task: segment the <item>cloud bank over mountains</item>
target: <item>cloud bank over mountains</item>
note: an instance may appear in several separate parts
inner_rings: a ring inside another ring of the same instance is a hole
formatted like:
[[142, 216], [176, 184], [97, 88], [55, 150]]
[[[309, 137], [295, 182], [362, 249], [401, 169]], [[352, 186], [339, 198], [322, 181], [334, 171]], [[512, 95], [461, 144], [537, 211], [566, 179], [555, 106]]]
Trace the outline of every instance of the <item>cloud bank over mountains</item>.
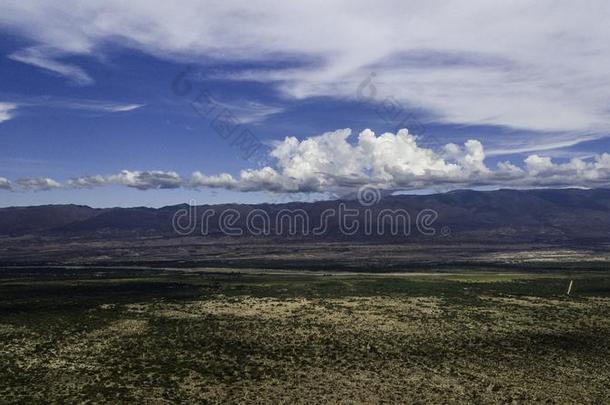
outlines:
[[117, 174], [74, 177], [63, 183], [50, 178], [26, 178], [13, 181], [0, 177], [0, 189], [16, 191], [40, 191], [64, 188], [90, 188], [114, 185], [120, 185], [141, 190], [218, 188], [245, 192], [264, 191], [283, 193], [304, 193], [314, 192], [346, 195], [366, 185], [390, 192], [423, 189], [447, 190], [459, 188], [487, 186], [509, 188], [544, 187], [608, 187], [610, 183], [610, 154], [604, 153], [588, 159], [574, 158], [565, 163], [556, 163], [551, 158], [534, 154], [529, 156], [518, 166], [509, 162], [499, 162], [496, 167], [486, 166], [484, 145], [477, 140], [468, 140], [462, 145], [450, 143], [437, 150], [419, 146], [417, 137], [402, 129], [395, 133], [385, 133], [377, 135], [368, 128], [356, 135], [349, 129], [342, 129], [299, 140], [294, 137], [287, 137], [272, 147], [269, 158], [276, 164], [256, 169], [244, 169], [236, 176], [226, 173], [208, 175], [198, 171], [186, 178], [174, 171], [136, 171], [124, 170]]

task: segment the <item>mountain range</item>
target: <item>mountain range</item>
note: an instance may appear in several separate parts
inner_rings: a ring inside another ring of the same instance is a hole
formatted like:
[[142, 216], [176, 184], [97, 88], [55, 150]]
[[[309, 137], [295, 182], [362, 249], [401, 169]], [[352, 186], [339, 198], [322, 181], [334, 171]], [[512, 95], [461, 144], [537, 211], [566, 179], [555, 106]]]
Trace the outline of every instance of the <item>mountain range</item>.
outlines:
[[[430, 195], [400, 195], [386, 196], [377, 201], [362, 203], [356, 200], [336, 200], [307, 203], [299, 202], [280, 204], [232, 204], [189, 206], [185, 204], [158, 208], [94, 208], [76, 205], [53, 205], [22, 207], [0, 208], [0, 235], [7, 237], [32, 236], [106, 238], [200, 236], [210, 238], [227, 236], [255, 238], [376, 241], [433, 238], [449, 238], [453, 241], [554, 242], [610, 242], [610, 189], [563, 189], [507, 190], [503, 189], [493, 191], [462, 190]], [[342, 224], [341, 210], [352, 215]], [[348, 226], [358, 220], [359, 228], [356, 233]], [[309, 224], [299, 222], [304, 214]], [[324, 231], [315, 235], [315, 229]]]

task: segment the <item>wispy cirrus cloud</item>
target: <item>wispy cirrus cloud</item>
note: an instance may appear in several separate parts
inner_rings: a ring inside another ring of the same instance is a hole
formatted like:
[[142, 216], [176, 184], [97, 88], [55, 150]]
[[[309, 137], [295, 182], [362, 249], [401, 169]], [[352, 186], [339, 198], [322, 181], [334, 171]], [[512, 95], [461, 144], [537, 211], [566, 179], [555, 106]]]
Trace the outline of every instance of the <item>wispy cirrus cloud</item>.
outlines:
[[606, 137], [607, 133], [581, 133], [559, 132], [557, 133], [533, 134], [520, 135], [516, 134], [511, 136], [506, 139], [494, 139], [489, 143], [494, 143], [487, 152], [487, 156], [497, 156], [538, 152], [553, 153], [558, 154], [560, 150], [586, 142], [602, 139]]
[[123, 103], [100, 100], [82, 99], [73, 99], [56, 97], [8, 96], [4, 96], [14, 101], [6, 102], [0, 102], [0, 123], [7, 121], [15, 117], [17, 111], [21, 109], [42, 108], [77, 110], [106, 113], [113, 113], [130, 112], [141, 108], [146, 105], [142, 103]]
[[256, 123], [263, 121], [268, 117], [283, 111], [280, 107], [268, 105], [262, 103], [251, 101], [241, 100], [226, 102], [214, 98], [213, 103], [217, 106], [225, 108], [231, 111], [238, 121], [244, 124]]
[[[116, 43], [165, 59], [216, 62], [243, 62], [242, 67], [220, 74], [220, 78], [267, 83], [287, 96], [297, 99], [322, 96], [354, 100], [357, 88], [372, 71], [376, 72], [375, 91], [395, 97], [400, 102], [426, 111], [442, 123], [497, 126], [540, 132], [590, 133], [602, 136], [609, 132], [610, 80], [607, 73], [610, 68], [610, 28], [606, 23], [610, 15], [610, 4], [601, 0], [582, 4], [544, 0], [533, 3], [521, 1], [500, 3], [477, 0], [461, 3], [434, 1], [384, 1], [372, 3], [342, 0], [307, 3], [281, 3], [264, 1], [219, 3], [207, 1], [187, 0], [178, 7], [147, 3], [92, 0], [84, 3], [73, 0], [53, 4], [39, 0], [7, 0], [3, 6], [0, 25], [26, 36], [38, 44], [33, 50], [23, 51], [20, 59], [86, 83], [89, 77], [78, 68], [58, 62], [59, 58], [45, 53], [49, 48], [69, 54], [90, 54], [108, 44]], [[266, 69], [250, 68], [262, 61]], [[316, 61], [312, 63], [288, 63], [296, 60]]]
[[35, 46], [20, 50], [9, 55], [9, 59], [34, 66], [52, 72], [68, 79], [74, 84], [83, 86], [93, 84], [94, 80], [81, 68], [72, 64], [62, 62], [58, 60], [63, 54], [62, 52], [50, 47], [42, 46]]
[[145, 104], [135, 103], [126, 103], [112, 102], [100, 100], [80, 99], [48, 98], [44, 101], [33, 101], [27, 105], [34, 105], [42, 107], [67, 109], [114, 113], [134, 111], [145, 106]]

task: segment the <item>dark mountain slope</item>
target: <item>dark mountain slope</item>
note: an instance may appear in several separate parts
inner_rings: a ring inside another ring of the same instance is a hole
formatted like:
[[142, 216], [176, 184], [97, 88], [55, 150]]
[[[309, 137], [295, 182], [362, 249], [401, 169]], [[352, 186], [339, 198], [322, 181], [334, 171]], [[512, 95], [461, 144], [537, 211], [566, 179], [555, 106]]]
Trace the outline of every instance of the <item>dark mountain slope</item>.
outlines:
[[0, 235], [16, 235], [42, 233], [70, 224], [88, 220], [102, 213], [105, 210], [99, 209], [94, 209], [86, 206], [72, 205], [43, 205], [45, 206], [0, 208]]
[[[382, 210], [406, 210], [410, 218], [410, 239], [428, 238], [417, 229], [418, 214], [425, 211], [438, 213], [438, 218], [429, 224], [435, 231], [435, 236], [450, 234], [453, 241], [484, 241], [497, 240], [507, 242], [610, 241], [610, 190], [604, 189], [589, 190], [573, 189], [556, 190], [513, 190], [479, 191], [463, 190], [431, 195], [401, 195], [384, 197], [379, 203], [369, 207], [360, 205], [357, 201], [336, 200], [311, 203], [265, 204], [252, 205], [236, 204], [190, 207], [186, 205], [170, 206], [157, 209], [140, 207], [136, 208], [95, 209], [72, 205], [8, 208], [0, 209], [0, 235], [45, 235], [86, 237], [109, 236], [180, 236], [172, 229], [172, 219], [177, 212], [189, 213], [190, 217], [183, 217], [185, 227], [192, 225], [189, 235], [201, 235], [204, 211], [215, 212], [204, 225], [206, 237], [225, 236], [219, 216], [221, 212], [232, 211], [236, 217], [230, 228], [243, 230], [242, 236], [261, 238], [248, 230], [247, 215], [254, 210], [264, 213], [270, 218], [268, 237], [279, 239], [286, 238], [373, 241], [404, 239], [406, 235], [392, 235], [386, 219], [379, 216]], [[309, 220], [309, 231], [320, 225], [325, 210], [333, 210], [337, 215], [327, 218], [327, 227], [322, 234], [314, 236], [300, 225], [292, 233], [276, 219], [281, 212], [305, 212]], [[359, 212], [351, 221], [358, 219], [361, 227], [358, 232], [347, 234], [341, 227], [338, 213], [340, 207]], [[367, 222], [371, 224], [372, 234], [363, 231]]]

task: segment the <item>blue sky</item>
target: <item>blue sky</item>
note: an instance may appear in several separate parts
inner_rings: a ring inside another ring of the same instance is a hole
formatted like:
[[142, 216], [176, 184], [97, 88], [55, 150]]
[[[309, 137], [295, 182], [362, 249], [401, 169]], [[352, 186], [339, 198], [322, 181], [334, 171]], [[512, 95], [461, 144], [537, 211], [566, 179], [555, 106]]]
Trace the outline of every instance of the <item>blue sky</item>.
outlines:
[[[340, 196], [366, 184], [398, 192], [422, 192], [472, 187], [605, 187], [608, 183], [610, 86], [607, 73], [610, 63], [606, 27], [608, 8], [603, 2], [576, 9], [566, 3], [502, 6], [472, 5], [460, 7], [425, 2], [383, 2], [375, 6], [360, 2], [301, 3], [272, 7], [268, 4], [231, 2], [224, 6], [192, 1], [176, 7], [154, 9], [148, 2], [92, 2], [78, 7], [67, 1], [58, 6], [35, 1], [7, 1], [0, 8], [0, 206], [69, 203], [97, 206], [161, 206], [194, 200], [198, 203], [279, 201]], [[257, 158], [247, 158], [236, 136], [244, 130], [260, 143]], [[204, 90], [210, 98], [208, 114], [197, 113], [191, 103]], [[241, 123], [230, 137], [210, 124], [229, 126], [229, 116]], [[172, 85], [176, 80], [193, 84], [188, 94], [177, 94]]]

